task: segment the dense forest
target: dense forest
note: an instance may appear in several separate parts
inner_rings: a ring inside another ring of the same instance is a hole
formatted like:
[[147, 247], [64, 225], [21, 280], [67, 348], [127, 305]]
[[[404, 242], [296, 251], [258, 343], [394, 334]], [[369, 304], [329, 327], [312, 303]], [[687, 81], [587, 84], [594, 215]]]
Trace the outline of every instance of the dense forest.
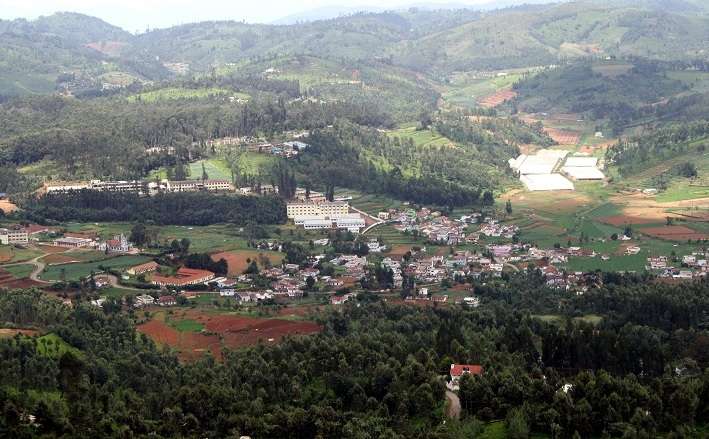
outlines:
[[[529, 271], [511, 279], [509, 286], [490, 284], [479, 291], [484, 304], [480, 309], [414, 307], [389, 305], [370, 294], [359, 295], [357, 303], [318, 315], [324, 332], [313, 337], [288, 339], [277, 346], [261, 346], [227, 353], [222, 364], [209, 358], [184, 365], [134, 330], [130, 320], [140, 319], [140, 313], [126, 315], [107, 305], [105, 311], [82, 304], [70, 309], [39, 292], [17, 292], [0, 295], [0, 319], [15, 326], [37, 326], [59, 336], [67, 345], [55, 356], [33, 337], [21, 336], [0, 340], [0, 377], [3, 406], [0, 427], [6, 436], [25, 437], [42, 433], [174, 437], [224, 437], [248, 434], [254, 437], [431, 438], [477, 438], [484, 420], [507, 419], [508, 432], [536, 432], [558, 437], [702, 437], [694, 428], [708, 424], [709, 376], [704, 371], [709, 364], [709, 297], [706, 282], [681, 287], [652, 284], [641, 279], [623, 278], [582, 296], [544, 289], [540, 274]], [[462, 421], [443, 422], [444, 378], [452, 362], [482, 364], [484, 373], [461, 382]], [[595, 326], [578, 317], [592, 313], [603, 317]], [[534, 315], [556, 313], [559, 321], [538, 319]], [[26, 420], [31, 413], [35, 418], [33, 425]]]
[[23, 216], [28, 220], [42, 223], [74, 221], [91, 222], [125, 221], [165, 225], [207, 225], [219, 223], [230, 223], [244, 226], [248, 223], [269, 224], [280, 224], [286, 221], [286, 209], [282, 199], [274, 196], [258, 196], [220, 195], [203, 192], [193, 192], [160, 194], [150, 197], [142, 197], [136, 194], [83, 190], [65, 194], [51, 193], [39, 198], [29, 198], [23, 206]]

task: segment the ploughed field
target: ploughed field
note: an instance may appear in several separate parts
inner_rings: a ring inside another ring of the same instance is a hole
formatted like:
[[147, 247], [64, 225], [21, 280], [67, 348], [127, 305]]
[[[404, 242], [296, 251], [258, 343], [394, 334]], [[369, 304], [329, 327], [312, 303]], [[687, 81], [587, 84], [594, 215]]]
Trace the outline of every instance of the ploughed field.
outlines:
[[169, 315], [163, 311], [157, 312], [153, 319], [136, 327], [139, 331], [151, 337], [156, 343], [176, 349], [180, 359], [184, 361], [196, 360], [209, 352], [218, 360], [222, 359], [222, 348], [234, 349], [255, 345], [259, 343], [269, 344], [278, 342], [287, 336], [316, 334], [323, 329], [315, 323], [308, 321], [250, 317], [233, 314], [220, 314], [191, 309], [175, 309], [173, 314]]

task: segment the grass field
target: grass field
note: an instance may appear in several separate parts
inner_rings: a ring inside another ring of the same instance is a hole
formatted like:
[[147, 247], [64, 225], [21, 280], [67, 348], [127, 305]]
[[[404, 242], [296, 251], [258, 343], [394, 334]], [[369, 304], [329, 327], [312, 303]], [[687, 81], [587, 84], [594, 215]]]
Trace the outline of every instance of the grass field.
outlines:
[[215, 179], [232, 181], [231, 172], [226, 161], [219, 159], [208, 159], [204, 160], [200, 160], [189, 164], [189, 179], [202, 179], [202, 167], [204, 164], [204, 169], [208, 175], [208, 179]]
[[[218, 179], [232, 181], [232, 175], [230, 167], [227, 161], [222, 158], [209, 158], [196, 161], [189, 164], [187, 178], [193, 180], [198, 180], [202, 178], [202, 165], [203, 163], [209, 179]], [[274, 156], [252, 152], [243, 152], [240, 157], [240, 169], [242, 174], [253, 175], [261, 173], [278, 159]], [[167, 169], [163, 167], [150, 172], [148, 179], [152, 180], [157, 179], [167, 179]]]
[[110, 269], [123, 269], [149, 261], [149, 258], [142, 256], [119, 256], [114, 258], [100, 261], [54, 266], [50, 266], [45, 269], [40, 276], [41, 279], [49, 281], [57, 281], [62, 280], [62, 276], [67, 281], [77, 281], [90, 275], [92, 271], [97, 272], [103, 271], [103, 268]]
[[26, 261], [34, 258], [41, 255], [42, 253], [36, 250], [32, 249], [17, 248], [17, 247], [5, 245], [0, 245], [0, 263], [12, 263]]
[[28, 278], [34, 269], [34, 265], [28, 264], [23, 264], [21, 265], [16, 265], [5, 267], [3, 269], [14, 276], [15, 278], [20, 279]]
[[200, 332], [205, 328], [202, 324], [194, 320], [188, 319], [178, 320], [173, 322], [169, 322], [171, 326], [172, 326], [176, 329], [181, 332]]

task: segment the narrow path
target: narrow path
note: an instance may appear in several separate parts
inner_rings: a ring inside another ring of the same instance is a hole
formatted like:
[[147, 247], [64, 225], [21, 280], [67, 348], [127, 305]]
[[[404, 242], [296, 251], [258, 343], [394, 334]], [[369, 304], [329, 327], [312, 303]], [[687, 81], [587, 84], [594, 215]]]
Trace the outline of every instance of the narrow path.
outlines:
[[354, 207], [354, 206], [350, 205], [350, 209], [361, 215], [368, 217], [375, 221], [375, 223], [365, 228], [361, 233], [363, 235], [373, 228], [384, 223], [384, 221], [365, 212]]
[[453, 392], [449, 390], [446, 390], [446, 397], [447, 401], [446, 410], [446, 414], [448, 418], [455, 419], [459, 419], [461, 411], [461, 404], [458, 395]]
[[39, 279], [39, 275], [45, 270], [46, 264], [40, 261], [40, 259], [48, 255], [44, 254], [34, 258], [30, 260], [18, 262], [7, 264], [3, 264], [2, 267], [12, 266], [27, 265], [34, 265], [34, 269], [29, 276], [29, 279], [39, 283], [50, 284], [51, 282], [46, 281]]

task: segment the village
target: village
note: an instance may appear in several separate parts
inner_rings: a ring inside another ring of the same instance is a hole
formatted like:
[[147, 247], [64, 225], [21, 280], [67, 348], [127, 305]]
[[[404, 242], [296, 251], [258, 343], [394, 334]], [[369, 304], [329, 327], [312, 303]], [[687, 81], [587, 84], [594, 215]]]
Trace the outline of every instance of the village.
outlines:
[[[430, 208], [407, 206], [370, 215], [351, 206], [344, 196], [329, 202], [322, 193], [298, 188], [295, 198], [286, 204], [290, 229], [310, 238], [310, 249], [297, 243], [300, 255], [290, 257], [292, 243], [276, 236], [258, 241], [254, 246], [266, 255], [288, 254], [272, 263], [267, 256], [246, 260], [245, 269], [237, 272], [231, 269], [218, 273], [208, 267], [187, 266], [188, 254], [181, 254], [174, 246], [148, 249], [131, 242], [127, 231], [107, 236], [95, 232], [73, 231], [33, 224], [15, 224], [0, 230], [0, 248], [35, 249], [52, 255], [26, 262], [37, 266], [30, 278], [38, 285], [50, 285], [65, 281], [47, 274], [73, 268], [88, 254], [105, 261], [123, 258], [126, 263], [119, 266], [103, 263], [77, 281], [93, 281], [97, 296], [93, 303], [101, 306], [108, 298], [100, 292], [107, 287], [120, 297], [133, 296], [130, 307], [186, 305], [202, 296], [212, 297], [248, 307], [266, 304], [328, 303], [335, 306], [341, 305], [362, 291], [372, 291], [394, 300], [477, 307], [484, 303], [476, 293], [476, 288], [491, 282], [503, 282], [519, 273], [536, 273], [548, 288], [582, 294], [590, 289], [602, 286], [603, 277], [595, 272], [569, 270], [568, 263], [571, 258], [606, 261], [611, 255], [569, 242], [544, 248], [526, 240], [520, 227], [495, 210], [472, 211], [452, 217]], [[703, 250], [680, 254], [649, 256], [644, 269], [659, 279], [688, 280], [703, 277], [709, 272], [709, 254]], [[643, 243], [621, 233], [606, 240], [621, 243], [625, 255], [635, 256], [641, 253]], [[379, 234], [379, 230], [386, 227], [420, 244], [407, 246], [404, 250]], [[212, 253], [214, 263], [219, 262], [221, 253]]]

